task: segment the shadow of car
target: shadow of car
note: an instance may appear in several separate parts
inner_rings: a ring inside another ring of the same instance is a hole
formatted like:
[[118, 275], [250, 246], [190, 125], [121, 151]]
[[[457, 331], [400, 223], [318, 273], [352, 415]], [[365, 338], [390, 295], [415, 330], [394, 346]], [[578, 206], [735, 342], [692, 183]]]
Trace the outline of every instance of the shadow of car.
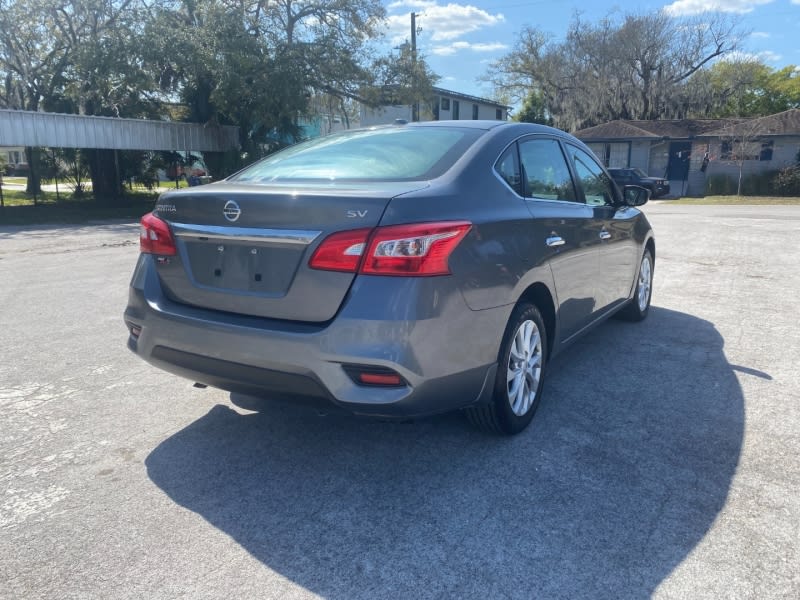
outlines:
[[476, 435], [452, 414], [407, 424], [356, 420], [335, 414], [322, 415], [290, 404], [232, 394], [235, 409], [221, 404], [156, 447], [146, 460], [148, 475], [174, 502], [202, 516], [270, 569], [313, 594], [331, 598], [426, 597], [488, 598], [581, 597], [647, 597], [680, 564], [703, 538], [724, 505], [742, 447], [744, 422], [743, 393], [723, 351], [724, 342], [711, 322], [654, 306], [649, 320], [638, 326], [611, 321], [571, 348], [569, 360], [555, 359], [538, 417], [526, 433], [512, 438]]

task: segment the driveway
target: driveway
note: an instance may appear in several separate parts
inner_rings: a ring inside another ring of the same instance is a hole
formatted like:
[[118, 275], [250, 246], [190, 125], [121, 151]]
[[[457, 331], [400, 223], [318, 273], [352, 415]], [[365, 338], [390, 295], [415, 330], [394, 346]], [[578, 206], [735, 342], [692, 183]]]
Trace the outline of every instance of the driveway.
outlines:
[[380, 423], [207, 389], [149, 367], [125, 349], [126, 332], [121, 317], [138, 248], [135, 223], [0, 229], [0, 598], [47, 598], [444, 598], [791, 598], [800, 597], [800, 330], [798, 326], [800, 207], [694, 207], [655, 202], [645, 207], [657, 233], [657, 249], [653, 309], [645, 323], [605, 323], [551, 364], [543, 401], [530, 429], [510, 440], [474, 432], [458, 414], [413, 423]]

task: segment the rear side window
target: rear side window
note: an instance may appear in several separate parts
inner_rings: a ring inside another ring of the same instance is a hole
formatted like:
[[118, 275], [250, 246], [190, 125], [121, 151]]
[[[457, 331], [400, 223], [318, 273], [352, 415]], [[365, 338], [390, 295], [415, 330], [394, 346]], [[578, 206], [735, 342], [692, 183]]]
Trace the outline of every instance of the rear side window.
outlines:
[[517, 159], [516, 145], [515, 144], [506, 150], [498, 161], [495, 166], [496, 171], [507, 184], [519, 195], [523, 195], [522, 183], [520, 175], [519, 163]]
[[572, 158], [578, 178], [584, 193], [586, 203], [590, 205], [611, 205], [615, 204], [614, 184], [594, 159], [585, 152], [569, 145], [569, 152]]
[[230, 180], [244, 182], [339, 181], [403, 181], [431, 179], [445, 173], [482, 133], [478, 130], [436, 127], [410, 127], [352, 131], [316, 139], [287, 148], [260, 161], [233, 176]]
[[520, 160], [523, 180], [527, 197], [554, 200], [576, 201], [576, 195], [574, 185], [564, 156], [557, 140], [542, 138], [525, 140], [519, 143]]

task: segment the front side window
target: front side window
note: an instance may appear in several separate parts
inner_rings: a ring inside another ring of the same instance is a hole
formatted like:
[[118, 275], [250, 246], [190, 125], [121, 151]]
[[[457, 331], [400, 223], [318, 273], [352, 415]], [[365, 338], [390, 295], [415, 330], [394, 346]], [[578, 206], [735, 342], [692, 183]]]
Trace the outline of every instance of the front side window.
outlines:
[[523, 180], [526, 186], [526, 196], [532, 198], [572, 201], [576, 200], [575, 190], [566, 161], [557, 140], [541, 138], [522, 141], [519, 145], [520, 159]]
[[269, 156], [233, 176], [232, 181], [261, 183], [272, 182], [314, 181], [402, 181], [425, 180], [440, 176], [455, 163], [481, 134], [478, 130], [436, 127], [414, 127], [402, 128], [388, 127], [379, 129], [350, 131], [308, 141]]
[[612, 181], [593, 158], [585, 152], [569, 145], [569, 153], [572, 159], [580, 184], [583, 189], [586, 203], [590, 205], [615, 205], [615, 199]]

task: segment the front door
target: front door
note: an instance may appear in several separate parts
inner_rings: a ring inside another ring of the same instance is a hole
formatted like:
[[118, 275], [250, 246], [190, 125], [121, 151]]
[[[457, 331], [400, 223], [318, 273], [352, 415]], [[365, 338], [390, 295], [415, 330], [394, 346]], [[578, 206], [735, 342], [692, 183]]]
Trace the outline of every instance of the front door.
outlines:
[[586, 205], [592, 209], [592, 216], [586, 227], [587, 244], [593, 248], [597, 255], [597, 270], [593, 277], [596, 306], [595, 312], [599, 314], [610, 310], [627, 299], [630, 292], [637, 258], [637, 248], [633, 235], [633, 229], [638, 210], [622, 206], [615, 187], [600, 165], [587, 153], [576, 147], [568, 145], [568, 151], [573, 162], [578, 181], [583, 192]]
[[669, 158], [666, 179], [676, 181], [687, 181], [690, 164], [691, 142], [671, 142], [669, 146]]

